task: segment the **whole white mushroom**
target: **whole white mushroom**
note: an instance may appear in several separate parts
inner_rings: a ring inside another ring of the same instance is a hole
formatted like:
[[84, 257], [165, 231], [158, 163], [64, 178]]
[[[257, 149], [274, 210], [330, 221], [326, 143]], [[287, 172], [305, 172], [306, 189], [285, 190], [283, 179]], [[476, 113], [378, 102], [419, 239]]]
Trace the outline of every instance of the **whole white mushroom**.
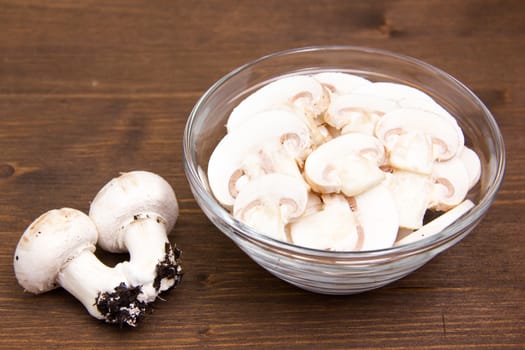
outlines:
[[98, 244], [105, 250], [116, 253], [129, 252], [130, 259], [117, 265], [121, 269], [132, 284], [142, 286], [142, 294], [138, 297], [146, 302], [154, 301], [160, 293], [177, 286], [181, 282], [183, 274], [179, 259], [181, 251], [173, 247], [168, 238], [178, 216], [179, 210], [175, 193], [167, 181], [158, 175], [147, 171], [134, 171], [124, 173], [108, 182], [98, 193], [93, 200], [90, 207], [89, 215], [95, 224], [99, 232], [99, 239]]
[[28, 226], [18, 243], [14, 256], [14, 271], [19, 284], [28, 292], [35, 294], [43, 293], [61, 286], [79, 300], [93, 317], [104, 320], [108, 323], [135, 326], [144, 316], [147, 310], [147, 304], [137, 298], [141, 293], [141, 286], [130, 283], [120, 267], [111, 268], [101, 262], [94, 254], [98, 235], [96, 227], [89, 217], [79, 210], [68, 208], [51, 210], [41, 215]]

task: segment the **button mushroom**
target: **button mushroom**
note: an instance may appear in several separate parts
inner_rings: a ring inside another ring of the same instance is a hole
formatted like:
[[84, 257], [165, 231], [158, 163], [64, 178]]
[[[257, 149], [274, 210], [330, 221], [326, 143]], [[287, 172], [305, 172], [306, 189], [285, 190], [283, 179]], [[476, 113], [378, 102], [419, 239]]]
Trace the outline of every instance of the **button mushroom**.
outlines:
[[353, 196], [363, 192], [381, 182], [384, 178], [384, 174], [379, 167], [384, 162], [384, 146], [375, 138], [364, 134], [352, 133], [350, 134], [342, 135], [325, 143], [312, 152], [305, 162], [304, 173], [308, 182], [315, 191], [322, 193], [343, 193], [348, 196]]
[[415, 103], [411, 101], [418, 101], [421, 105], [425, 100], [426, 104], [434, 103], [434, 100], [429, 95], [418, 89], [404, 84], [389, 82], [375, 82], [369, 85], [365, 85], [355, 90], [355, 93], [365, 95], [369, 95], [378, 98], [388, 99], [395, 102], [400, 107], [404, 107], [413, 106]]
[[[428, 94], [412, 86], [391, 82], [372, 82], [364, 78], [343, 72], [326, 71], [309, 75], [287, 76], [273, 81], [246, 98], [231, 113], [227, 126], [228, 133], [213, 152], [208, 167], [210, 190], [221, 204], [241, 219], [264, 231], [273, 232], [273, 237], [311, 248], [335, 250], [373, 250], [391, 247], [396, 238], [422, 228], [426, 210], [448, 210], [460, 203], [480, 178], [481, 169], [480, 160], [473, 151], [464, 146], [464, 135], [456, 119]], [[290, 175], [308, 191], [304, 212], [298, 217], [282, 218], [281, 207], [277, 205], [261, 205], [261, 200], [252, 200], [258, 190], [257, 183], [270, 174]], [[455, 167], [464, 169], [455, 176]], [[247, 202], [249, 210], [243, 209]]]
[[430, 194], [432, 187], [432, 181], [430, 175], [423, 175], [408, 171], [398, 170], [394, 170], [388, 179], [387, 184], [394, 198], [398, 212], [399, 218], [399, 226], [403, 228], [416, 229], [420, 228], [423, 224], [424, 216], [429, 204], [430, 198]]
[[48, 211], [32, 222], [23, 234], [16, 248], [14, 259], [14, 268], [17, 280], [26, 291], [36, 294], [40, 294], [61, 286], [79, 300], [93, 317], [103, 320], [108, 323], [125, 324], [133, 326], [143, 318], [147, 308], [146, 303], [137, 297], [141, 292], [140, 285], [130, 283], [121, 269], [117, 267], [111, 268], [100, 262], [94, 254], [98, 235], [96, 227], [89, 217], [76, 209], [63, 208]]
[[433, 168], [432, 176], [434, 184], [429, 205], [430, 208], [442, 211], [446, 211], [456, 206], [464, 200], [476, 177], [477, 170], [475, 162], [469, 178], [469, 173], [466, 162], [470, 161], [470, 158], [465, 157], [465, 161], [459, 155], [445, 162], [436, 162]]
[[374, 134], [375, 126], [380, 117], [386, 113], [398, 108], [395, 102], [384, 98], [367, 95], [363, 95], [354, 93], [349, 94], [333, 96], [330, 104], [324, 117], [326, 123], [340, 130], [344, 134], [352, 132], [357, 132], [372, 135]]
[[289, 233], [289, 241], [296, 245], [308, 248], [337, 251], [346, 251], [359, 250], [362, 248], [364, 239], [362, 230], [359, 230], [356, 220], [348, 201], [343, 195], [338, 194], [322, 195], [323, 203], [322, 208], [307, 215], [303, 215], [297, 220], [290, 224]]
[[286, 239], [285, 226], [293, 219], [301, 215], [305, 210], [308, 198], [307, 189], [303, 182], [292, 176], [276, 173], [271, 173], [262, 176], [252, 181], [242, 189], [235, 201], [233, 208], [233, 216], [237, 219], [243, 222], [264, 234], [273, 238], [284, 240]]
[[339, 72], [324, 72], [318, 73], [313, 75], [313, 78], [320, 82], [330, 93], [332, 95], [343, 95], [348, 94], [357, 89], [372, 84], [369, 80], [359, 76], [347, 73]]
[[388, 150], [392, 149], [399, 136], [407, 132], [419, 132], [431, 138], [433, 149], [434, 160], [447, 160], [451, 158], [463, 147], [464, 139], [463, 134], [457, 123], [453, 122], [434, 113], [422, 110], [400, 108], [386, 114], [377, 122], [375, 132], [376, 137], [383, 142]]
[[208, 164], [208, 178], [210, 187], [216, 199], [227, 208], [231, 208], [238, 193], [244, 184], [263, 174], [274, 172], [283, 172], [302, 179], [297, 163], [303, 162], [310, 150], [311, 144], [309, 130], [300, 117], [296, 113], [285, 110], [270, 110], [260, 113], [255, 117], [245, 122], [242, 127], [227, 134], [219, 143], [211, 154]]
[[392, 246], [396, 238], [399, 225], [399, 217], [395, 201], [393, 195], [389, 189], [384, 183], [381, 183], [354, 197], [350, 198], [351, 206], [358, 224], [358, 228], [362, 234], [362, 244], [358, 246], [358, 250], [372, 250], [388, 248]]
[[167, 181], [158, 175], [145, 171], [133, 171], [124, 173], [108, 182], [98, 193], [92, 201], [89, 213], [99, 232], [99, 245], [105, 250], [118, 253], [129, 252], [130, 259], [118, 265], [132, 284], [142, 286], [141, 300], [148, 302], [155, 300], [159, 293], [175, 287], [182, 281], [182, 269], [179, 262], [180, 250], [173, 248], [168, 238], [178, 216], [178, 204], [174, 191]]
[[422, 132], [414, 131], [407, 131], [409, 132], [399, 134], [396, 141], [393, 144], [390, 149], [389, 156], [389, 164], [394, 168], [427, 175], [431, 174], [433, 169], [434, 161], [433, 147], [431, 138]]
[[323, 122], [319, 118], [325, 111], [329, 103], [329, 93], [319, 82], [310, 76], [306, 75], [295, 75], [278, 79], [264, 86], [243, 100], [238, 106], [234, 108], [229, 117], [226, 125], [228, 132], [231, 132], [239, 127], [256, 114], [263, 111], [274, 109], [289, 109], [299, 113], [307, 124], [312, 134], [312, 138], [317, 142], [324, 140], [325, 135], [316, 128]]
[[465, 166], [469, 180], [469, 186], [468, 184], [469, 191], [479, 181], [481, 174], [481, 162], [479, 156], [473, 150], [466, 146], [464, 146], [459, 153], [458, 156], [462, 161]]

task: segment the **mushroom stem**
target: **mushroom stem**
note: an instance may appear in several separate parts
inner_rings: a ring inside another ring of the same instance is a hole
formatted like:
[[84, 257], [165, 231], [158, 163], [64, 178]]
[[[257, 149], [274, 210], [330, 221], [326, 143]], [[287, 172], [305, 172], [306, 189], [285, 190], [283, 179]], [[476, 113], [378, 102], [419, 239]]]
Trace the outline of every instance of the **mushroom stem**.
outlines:
[[128, 278], [132, 285], [141, 285], [143, 294], [139, 297], [147, 302], [154, 301], [159, 293], [173, 288], [181, 282], [182, 276], [182, 269], [180, 265], [177, 261], [180, 255], [180, 250], [172, 248], [167, 236], [167, 228], [164, 219], [153, 214], [134, 215], [134, 220], [126, 226], [121, 233], [124, 245], [130, 254], [130, 260], [120, 264], [125, 274]]
[[137, 299], [141, 290], [140, 286], [132, 287], [127, 281], [125, 276], [119, 268], [111, 268], [104, 264], [89, 250], [85, 250], [76, 257], [70, 261], [66, 265], [58, 274], [57, 283], [79, 300], [93, 317], [104, 320], [108, 323], [112, 323], [121, 325], [126, 324], [133, 326], [143, 319], [147, 310], [147, 304]]

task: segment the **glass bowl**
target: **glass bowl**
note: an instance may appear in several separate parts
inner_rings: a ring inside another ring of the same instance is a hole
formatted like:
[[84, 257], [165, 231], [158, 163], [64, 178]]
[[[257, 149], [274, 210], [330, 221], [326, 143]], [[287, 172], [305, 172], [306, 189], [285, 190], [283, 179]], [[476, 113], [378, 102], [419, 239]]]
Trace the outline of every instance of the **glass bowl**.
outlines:
[[[505, 159], [504, 143], [495, 119], [481, 101], [463, 84], [448, 74], [428, 64], [413, 58], [385, 51], [369, 48], [345, 46], [328, 46], [324, 47], [310, 47], [284, 51], [265, 56], [236, 69], [215, 83], [198, 101], [191, 112], [184, 131], [183, 146], [185, 173], [197, 203], [212, 223], [258, 264], [277, 277], [303, 289], [322, 294], [353, 294], [381, 287], [399, 279], [419, 268], [438, 254], [451, 247], [468, 235], [480, 222], [492, 203], [501, 184], [504, 173]], [[217, 202], [209, 190], [206, 177], [208, 160], [212, 151], [226, 132], [225, 124], [230, 112], [244, 98], [266, 84], [285, 75], [318, 73], [324, 71], [341, 71], [361, 76], [373, 81], [386, 81], [402, 83], [416, 87], [428, 94], [455, 116], [465, 135], [465, 144], [475, 150], [481, 161], [481, 178], [477, 185], [470, 191], [468, 197], [476, 204], [469, 212], [439, 233], [409, 244], [373, 251], [338, 252], [304, 248], [271, 238], [252, 229], [236, 219]]]

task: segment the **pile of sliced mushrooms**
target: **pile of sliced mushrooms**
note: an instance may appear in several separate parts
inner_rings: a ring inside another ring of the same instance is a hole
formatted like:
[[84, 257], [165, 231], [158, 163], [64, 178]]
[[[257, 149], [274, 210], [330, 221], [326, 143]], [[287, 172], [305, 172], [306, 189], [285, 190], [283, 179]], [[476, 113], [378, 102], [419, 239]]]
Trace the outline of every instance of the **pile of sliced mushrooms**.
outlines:
[[[480, 179], [481, 168], [479, 156], [466, 145], [462, 131], [455, 118], [425, 92], [410, 86], [391, 82], [374, 82], [359, 76], [338, 71], [327, 71], [322, 73], [284, 76], [264, 86], [247, 97], [231, 112], [226, 125], [227, 131], [210, 156], [207, 173], [210, 188], [217, 201], [237, 219], [261, 233], [278, 240], [309, 248], [334, 251], [360, 251], [382, 249], [415, 241], [441, 231], [471, 209], [474, 204], [466, 195]], [[436, 211], [435, 220], [425, 223], [425, 213]]]
[[[71, 208], [53, 209], [41, 215], [28, 226], [18, 243], [14, 257], [14, 270], [19, 283], [28, 293], [41, 294], [61, 286], [79, 300], [93, 317], [112, 324], [135, 326], [144, 318], [153, 302], [163, 293], [179, 285], [183, 274], [180, 262], [181, 251], [170, 243], [168, 237], [178, 217], [178, 203], [172, 187], [161, 176], [145, 171], [131, 171], [114, 178], [104, 186], [92, 201], [88, 215], [79, 210]], [[106, 265], [94, 255], [97, 244], [106, 251], [117, 253], [129, 253], [129, 261], [124, 261], [112, 267]]]

